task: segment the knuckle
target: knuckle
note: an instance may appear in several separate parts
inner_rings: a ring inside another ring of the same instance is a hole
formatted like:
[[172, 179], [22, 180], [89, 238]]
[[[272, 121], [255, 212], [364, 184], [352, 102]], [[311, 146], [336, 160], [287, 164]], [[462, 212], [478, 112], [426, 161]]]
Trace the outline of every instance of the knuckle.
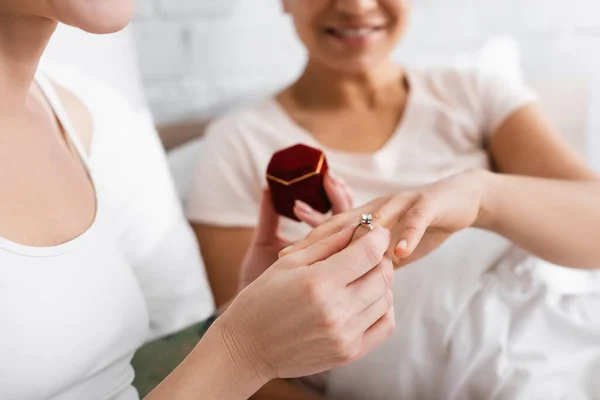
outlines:
[[319, 242], [330, 235], [327, 234], [331, 230], [329, 220], [328, 220], [314, 228], [311, 233], [307, 236], [305, 240], [309, 243], [314, 244]]
[[394, 264], [391, 258], [389, 257], [385, 257], [383, 263], [384, 263], [384, 267], [388, 274], [390, 287], [394, 285], [396, 277], [394, 266]]
[[305, 238], [301, 243], [304, 244], [309, 244], [314, 243], [319, 237], [319, 233], [321, 229], [322, 231], [322, 226], [319, 226], [311, 231]]
[[281, 261], [284, 261], [288, 267], [294, 268], [298, 268], [303, 266], [302, 265], [301, 259], [298, 253], [292, 253], [292, 254], [285, 256], [285, 258]]
[[417, 191], [413, 190], [406, 190], [398, 195], [393, 199], [394, 203], [395, 204], [399, 205], [408, 203], [413, 202], [419, 199], [420, 197], [419, 193]]
[[435, 199], [428, 194], [422, 195], [422, 199], [417, 206], [417, 210], [422, 216], [427, 217], [431, 215], [435, 210]]
[[381, 262], [384, 255], [380, 245], [375, 238], [371, 235], [365, 239], [365, 247], [364, 249], [366, 260], [371, 263], [375, 265]]
[[302, 289], [305, 296], [305, 300], [315, 307], [323, 308], [324, 304], [325, 297], [323, 291], [323, 283], [312, 274], [304, 279], [304, 281], [302, 284]]
[[428, 213], [428, 209], [423, 203], [412, 208], [408, 211], [407, 216], [412, 218], [415, 219], [420, 219], [425, 217]]
[[331, 216], [328, 221], [331, 224], [335, 226], [339, 226], [343, 225], [346, 219], [347, 218], [343, 215], [345, 214], [337, 214], [332, 216]]
[[419, 217], [423, 216], [424, 211], [423, 206], [421, 203], [418, 203], [418, 204], [412, 207], [407, 211], [407, 215], [413, 217]]
[[392, 267], [391, 266], [391, 261], [385, 264], [390, 264], [390, 266], [383, 264], [380, 265], [380, 275], [383, 281], [384, 287], [389, 289], [393, 286], [395, 278], [395, 275]]
[[390, 290], [388, 290], [384, 295], [384, 297], [386, 304], [388, 308], [391, 307], [394, 303], [394, 296], [392, 291]]
[[342, 324], [341, 321], [341, 316], [336, 312], [327, 308], [322, 314], [322, 323], [328, 335], [333, 336], [337, 335]]
[[413, 234], [419, 231], [418, 227], [414, 223], [410, 223], [403, 227], [402, 232], [404, 234]]
[[334, 347], [336, 352], [337, 364], [342, 365], [346, 365], [353, 362], [357, 359], [360, 352], [360, 348], [354, 340], [351, 340], [346, 337], [340, 337], [336, 342]]
[[425, 209], [429, 208], [434, 202], [435, 201], [435, 197], [430, 193], [426, 192], [421, 192], [423, 193], [419, 193], [417, 199], [420, 206]]
[[311, 219], [305, 222], [310, 226], [310, 227], [315, 228], [321, 225], [327, 221], [326, 216], [320, 214], [316, 214], [310, 218]]
[[324, 327], [326, 334], [330, 337], [335, 341], [339, 340], [339, 336], [344, 326], [347, 322], [349, 318], [348, 315], [340, 310], [328, 309], [324, 309], [321, 317], [322, 319], [322, 326]]
[[388, 322], [386, 323], [385, 328], [384, 336], [386, 339], [392, 337], [396, 331], [396, 324], [395, 319]]
[[397, 325], [396, 322], [395, 316], [392, 314], [391, 318], [389, 318], [387, 324], [386, 329], [387, 327], [387, 333], [388, 337], [393, 335], [395, 333]]

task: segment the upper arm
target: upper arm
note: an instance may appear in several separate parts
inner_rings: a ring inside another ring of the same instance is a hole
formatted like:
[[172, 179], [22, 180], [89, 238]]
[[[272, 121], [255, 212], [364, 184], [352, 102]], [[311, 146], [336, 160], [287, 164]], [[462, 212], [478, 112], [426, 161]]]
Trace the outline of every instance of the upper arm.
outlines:
[[180, 123], [174, 123], [159, 125], [157, 128], [158, 132], [164, 146], [167, 151], [184, 144], [192, 140], [203, 137], [210, 122], [207, 118], [206, 120], [182, 122]]
[[257, 166], [257, 155], [251, 151], [245, 141], [247, 133], [242, 123], [225, 119], [216, 122], [209, 129], [206, 136], [201, 145], [201, 150], [198, 156], [191, 187], [185, 202], [185, 210], [189, 220], [198, 224], [203, 224], [211, 226], [231, 228], [257, 226], [260, 200], [265, 182], [262, 171]]
[[186, 199], [186, 213], [194, 228], [200, 245], [209, 279], [217, 305], [221, 305], [236, 295], [239, 278], [239, 268], [250, 242], [253, 231], [258, 222], [259, 209], [263, 186], [262, 177], [256, 164], [257, 155], [251, 152], [246, 145], [244, 139], [247, 133], [242, 122], [225, 119], [213, 123], [202, 144], [196, 167], [191, 189]]
[[551, 125], [539, 106], [535, 104], [531, 104], [520, 109], [508, 117], [491, 136], [489, 142], [489, 151], [496, 169], [500, 172], [505, 173], [557, 179], [566, 179], [570, 180], [583, 179], [598, 179], [598, 175], [585, 162], [566, 142]]
[[192, 225], [198, 239], [203, 257], [207, 273], [217, 307], [224, 304], [236, 295], [238, 288], [240, 266], [250, 243], [254, 229], [252, 228], [222, 228], [208, 225], [193, 223]]
[[558, 179], [593, 179], [596, 175], [580, 156], [573, 150], [553, 127], [537, 102], [537, 97], [524, 83], [497, 75], [479, 72], [470, 76], [469, 87], [474, 96], [472, 104], [480, 118], [481, 129], [484, 135], [484, 141], [495, 169], [502, 173]]

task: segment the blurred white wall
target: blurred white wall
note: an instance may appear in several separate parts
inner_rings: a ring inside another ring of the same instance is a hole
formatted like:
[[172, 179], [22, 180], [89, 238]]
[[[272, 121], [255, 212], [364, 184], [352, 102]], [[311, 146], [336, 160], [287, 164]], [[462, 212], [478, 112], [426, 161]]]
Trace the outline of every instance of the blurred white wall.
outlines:
[[[162, 122], [212, 114], [244, 101], [274, 91], [294, 78], [303, 64], [304, 54], [295, 36], [290, 21], [281, 13], [280, 0], [138, 0], [137, 14], [133, 26], [138, 47], [144, 84], [149, 103], [158, 121]], [[396, 52], [397, 59], [410, 65], [440, 64], [450, 61], [457, 52], [472, 52], [495, 34], [508, 34], [516, 38], [520, 46], [524, 73], [529, 83], [543, 94], [548, 111], [552, 114], [566, 107], [578, 107], [582, 102], [568, 99], [587, 97], [588, 101], [597, 89], [591, 84], [600, 80], [600, 1], [592, 0], [412, 0], [414, 9], [409, 33]], [[593, 148], [580, 140], [589, 132], [597, 117], [585, 109], [570, 110], [570, 121], [559, 123], [578, 144], [579, 148], [600, 157], [600, 144]]]
[[79, 29], [63, 25], [59, 25], [45, 52], [41, 62], [42, 69], [50, 70], [57, 68], [67, 68], [80, 70], [87, 74], [96, 78], [117, 89], [122, 95], [126, 97], [135, 109], [143, 109], [147, 106], [139, 68], [135, 44], [130, 27], [116, 34], [106, 35], [93, 35], [85, 33]]
[[[304, 56], [287, 19], [280, 11], [280, 0], [138, 0], [138, 10], [134, 28], [140, 52], [144, 81], [153, 110], [160, 120], [175, 119], [186, 113], [206, 110], [229, 101], [231, 96], [277, 86], [295, 76]], [[518, 40], [522, 48], [526, 73], [528, 77], [562, 75], [566, 69], [583, 76], [600, 69], [600, 10], [600, 0], [459, 0], [412, 0], [414, 10], [409, 33], [398, 50], [398, 58], [407, 63], [425, 63], [442, 61], [458, 51], [473, 50], [487, 38], [498, 33], [509, 33]]]

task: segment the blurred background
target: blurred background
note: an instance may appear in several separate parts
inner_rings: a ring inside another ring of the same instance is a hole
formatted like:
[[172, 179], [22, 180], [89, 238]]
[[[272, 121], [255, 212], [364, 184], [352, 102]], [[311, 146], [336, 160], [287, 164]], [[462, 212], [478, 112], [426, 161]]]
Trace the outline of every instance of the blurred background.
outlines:
[[[280, 0], [137, 0], [136, 16], [130, 28], [112, 37], [90, 38], [64, 27], [47, 53], [50, 61], [63, 51], [62, 57], [110, 81], [141, 108], [146, 100], [158, 124], [208, 121], [212, 117], [240, 104], [269, 94], [293, 80], [300, 73], [305, 55], [294, 34], [290, 20], [282, 13]], [[476, 63], [523, 78], [539, 93], [543, 105], [574, 146], [600, 169], [600, 47], [600, 1], [589, 0], [413, 0], [413, 12], [408, 34], [396, 52], [396, 58], [404, 64], [414, 66], [460, 63]], [[191, 145], [171, 153], [171, 158], [180, 189], [185, 192], [186, 176], [194, 151]], [[178, 132], [161, 132], [168, 148], [181, 144], [195, 134], [195, 130], [175, 139]], [[62, 49], [80, 47], [76, 60], [71, 52]]]
[[[294, 78], [303, 64], [304, 55], [288, 20], [282, 14], [279, 0], [138, 0], [138, 13], [133, 28], [139, 51], [142, 72], [149, 102], [158, 121], [175, 120], [222, 107], [238, 100], [243, 95], [251, 96], [276, 87]], [[554, 0], [412, 0], [414, 10], [408, 33], [397, 52], [398, 60], [408, 64], [449, 63], [457, 54], [476, 50], [490, 38], [498, 34], [511, 34], [520, 46], [524, 71], [527, 78], [565, 79], [567, 73], [583, 80], [600, 71], [600, 5], [597, 0], [572, 0], [567, 2]]]

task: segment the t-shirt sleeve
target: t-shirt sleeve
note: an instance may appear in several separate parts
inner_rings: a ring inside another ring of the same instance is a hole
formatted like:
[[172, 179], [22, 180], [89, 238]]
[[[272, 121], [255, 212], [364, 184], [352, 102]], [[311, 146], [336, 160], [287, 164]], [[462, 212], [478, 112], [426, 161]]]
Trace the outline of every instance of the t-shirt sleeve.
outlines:
[[479, 114], [482, 129], [486, 138], [491, 137], [511, 115], [524, 107], [537, 101], [537, 95], [528, 87], [517, 79], [509, 78], [502, 75], [478, 71], [472, 73], [471, 87]]
[[[252, 157], [252, 149], [245, 134], [243, 123], [235, 120], [234, 115], [217, 121], [210, 126], [199, 153], [191, 188], [187, 197], [185, 208], [187, 216], [192, 222], [221, 227], [255, 227], [258, 221], [259, 207], [263, 184], [258, 168], [255, 164], [257, 157]], [[256, 152], [261, 153], [261, 149], [257, 148]]]
[[109, 216], [116, 239], [136, 277], [147, 304], [150, 322], [148, 340], [171, 334], [201, 321], [210, 315], [214, 309], [214, 304], [194, 234], [186, 220], [172, 180], [166, 156], [149, 112], [145, 110], [134, 111], [125, 100], [112, 90], [87, 79], [76, 81], [74, 77], [69, 77], [67, 88], [73, 87], [90, 109], [94, 124], [90, 163], [98, 194], [99, 204]]

